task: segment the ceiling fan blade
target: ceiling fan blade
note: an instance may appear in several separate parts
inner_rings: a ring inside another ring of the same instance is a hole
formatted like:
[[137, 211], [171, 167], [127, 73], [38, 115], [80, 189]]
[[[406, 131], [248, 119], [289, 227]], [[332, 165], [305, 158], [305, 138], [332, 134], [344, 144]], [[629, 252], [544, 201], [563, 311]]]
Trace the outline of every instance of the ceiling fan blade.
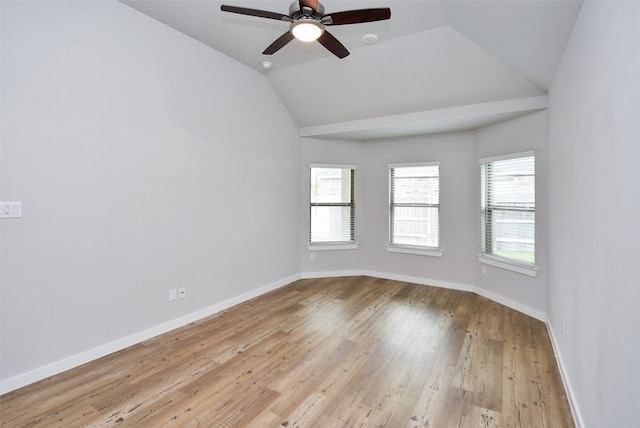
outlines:
[[290, 22], [293, 22], [292, 18], [286, 15], [279, 13], [260, 10], [248, 8], [240, 7], [233, 6], [221, 5], [221, 9], [222, 11], [240, 14], [272, 19]]
[[271, 55], [273, 54], [283, 47], [288, 43], [294, 38], [293, 34], [288, 31], [282, 35], [277, 39], [262, 52], [266, 55]]
[[371, 9], [366, 9], [338, 12], [326, 15], [323, 19], [323, 23], [326, 25], [340, 25], [362, 23], [384, 20], [390, 19], [391, 13], [390, 8], [373, 8]]
[[299, 0], [300, 11], [304, 11], [304, 7], [310, 8], [314, 13], [316, 11], [318, 4], [318, 0]]
[[349, 52], [343, 44], [339, 41], [331, 34], [325, 30], [323, 34], [317, 39], [323, 46], [339, 58], [343, 58], [349, 55]]

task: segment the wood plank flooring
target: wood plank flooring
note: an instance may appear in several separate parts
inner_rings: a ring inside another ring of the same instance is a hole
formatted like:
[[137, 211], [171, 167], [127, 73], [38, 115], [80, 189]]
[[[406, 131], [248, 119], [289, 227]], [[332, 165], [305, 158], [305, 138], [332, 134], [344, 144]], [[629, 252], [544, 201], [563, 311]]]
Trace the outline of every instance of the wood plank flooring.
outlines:
[[474, 294], [370, 277], [342, 277], [301, 280], [202, 320], [0, 397], [1, 427], [165, 427], [487, 427], [575, 427], [544, 323]]

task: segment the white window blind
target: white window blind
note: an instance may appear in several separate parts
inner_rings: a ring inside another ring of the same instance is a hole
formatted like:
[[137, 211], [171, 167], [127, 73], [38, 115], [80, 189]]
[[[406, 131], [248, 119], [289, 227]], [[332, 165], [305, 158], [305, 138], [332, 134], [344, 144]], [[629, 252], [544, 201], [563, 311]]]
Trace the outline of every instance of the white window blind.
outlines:
[[440, 184], [438, 163], [428, 163], [424, 164], [399, 164], [389, 165], [389, 241], [390, 245], [416, 247], [435, 249], [440, 248], [440, 211], [439, 188]]
[[355, 242], [354, 235], [354, 219], [355, 215], [354, 192], [354, 174], [355, 166], [343, 165], [332, 166], [328, 165], [317, 166], [311, 165], [310, 212], [310, 243], [348, 243]]
[[527, 152], [521, 157], [514, 157], [510, 156], [481, 160], [482, 242], [482, 253], [527, 266], [533, 266], [535, 262], [535, 158], [531, 152]]

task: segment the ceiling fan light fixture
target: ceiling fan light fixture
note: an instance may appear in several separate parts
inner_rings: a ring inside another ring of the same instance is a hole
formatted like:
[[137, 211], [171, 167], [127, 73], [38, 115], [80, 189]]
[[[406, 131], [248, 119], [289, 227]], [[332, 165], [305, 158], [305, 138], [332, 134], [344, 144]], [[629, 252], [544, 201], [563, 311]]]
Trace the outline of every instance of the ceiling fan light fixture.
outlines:
[[334, 36], [330, 32], [325, 30], [325, 26], [356, 24], [387, 20], [391, 17], [391, 8], [373, 8], [343, 11], [325, 15], [323, 5], [317, 0], [296, 0], [289, 6], [289, 13], [285, 14], [243, 7], [224, 5], [220, 6], [221, 11], [281, 21], [290, 23], [289, 30], [272, 42], [262, 53], [266, 55], [271, 55], [278, 51], [294, 39], [306, 42], [317, 41], [338, 58], [342, 59], [349, 55], [348, 49]]
[[291, 32], [295, 38], [304, 42], [309, 42], [317, 40], [324, 32], [324, 26], [320, 22], [310, 19], [301, 19], [297, 21], [292, 23], [290, 29]]

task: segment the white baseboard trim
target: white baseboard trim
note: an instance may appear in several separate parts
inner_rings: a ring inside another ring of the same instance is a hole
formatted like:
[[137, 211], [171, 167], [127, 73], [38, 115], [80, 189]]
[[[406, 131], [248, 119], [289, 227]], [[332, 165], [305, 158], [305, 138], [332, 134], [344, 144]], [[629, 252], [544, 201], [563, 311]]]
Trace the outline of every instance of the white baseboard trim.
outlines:
[[359, 276], [366, 275], [364, 271], [358, 270], [351, 270], [347, 271], [331, 271], [309, 272], [304, 272], [300, 274], [300, 278], [303, 279], [328, 278], [334, 277], [349, 276]]
[[426, 285], [449, 289], [464, 291], [473, 292], [473, 286], [468, 284], [459, 283], [434, 279], [430, 279], [390, 273], [373, 271], [365, 271], [364, 275], [380, 278], [413, 283], [422, 285]]
[[465, 284], [439, 280], [435, 280], [398, 274], [365, 270], [350, 270], [348, 271], [336, 271], [304, 272], [300, 275], [302, 279], [324, 278], [356, 276], [367, 276], [377, 278], [393, 280], [425, 285], [429, 285], [444, 288], [465, 291], [473, 291], [473, 286]]
[[551, 341], [555, 357], [560, 373], [561, 377], [568, 399], [571, 411], [577, 428], [585, 427], [585, 425], [575, 397], [571, 383], [570, 383], [568, 374], [561, 354], [559, 348], [553, 328], [551, 327], [551, 323], [547, 316], [545, 318], [545, 322]]
[[544, 322], [546, 318], [546, 314], [544, 312], [505, 297], [491, 291], [489, 291], [480, 287], [474, 287], [473, 291], [477, 294], [515, 310], [521, 312], [538, 320]]
[[300, 279], [300, 274], [295, 274], [213, 305], [177, 318], [145, 330], [80, 353], [26, 373], [4, 380], [0, 384], [0, 395], [73, 368], [157, 336], [219, 312], [238, 304], [256, 297]]
[[368, 276], [386, 279], [401, 281], [450, 289], [472, 292], [523, 313], [536, 319], [544, 322], [546, 317], [545, 313], [516, 301], [507, 298], [491, 291], [469, 284], [446, 281], [437, 279], [433, 279], [383, 272], [364, 270], [351, 270], [349, 271], [306, 272], [301, 274], [301, 278], [321, 278], [345, 276]]

